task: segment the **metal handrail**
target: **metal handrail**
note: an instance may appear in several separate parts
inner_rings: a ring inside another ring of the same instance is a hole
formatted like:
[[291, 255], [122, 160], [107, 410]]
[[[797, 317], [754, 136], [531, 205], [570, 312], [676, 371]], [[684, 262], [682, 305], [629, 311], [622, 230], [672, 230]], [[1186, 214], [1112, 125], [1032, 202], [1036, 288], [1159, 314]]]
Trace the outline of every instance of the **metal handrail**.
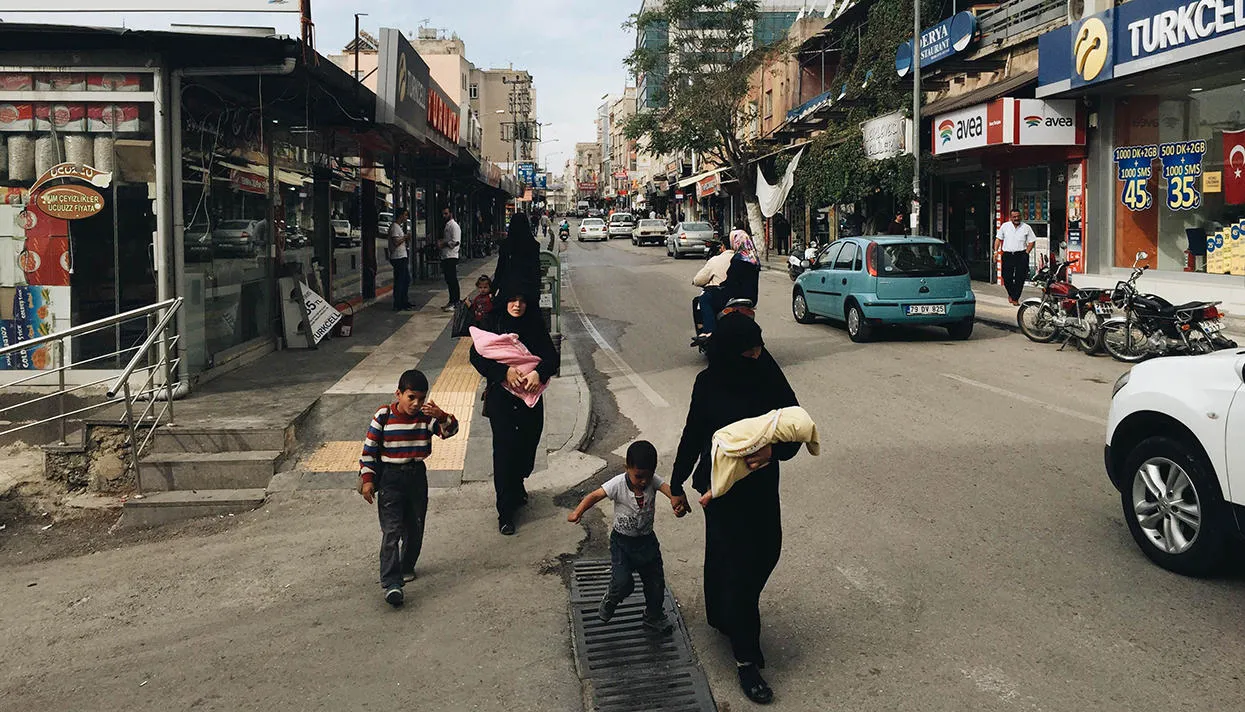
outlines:
[[121, 384], [127, 380], [147, 353], [155, 343], [158, 337], [162, 334], [175, 314], [182, 304], [183, 298], [178, 297], [163, 304], [169, 307], [160, 321], [150, 332], [145, 340], [121, 374], [107, 392], [107, 397], [111, 399], [119, 392]]
[[0, 356], [22, 351], [82, 334], [98, 330], [103, 327], [110, 326], [149, 315], [163, 309], [173, 307], [175, 303], [179, 305], [183, 298], [179, 297], [174, 299], [143, 307], [57, 332], [17, 343], [0, 349]]
[[[55, 368], [40, 371], [7, 387], [54, 375], [59, 386], [52, 393], [42, 393], [22, 402], [0, 409], [0, 416], [20, 407], [27, 407], [54, 399], [60, 403], [56, 415], [5, 429], [0, 436], [57, 421], [62, 445], [66, 444], [66, 423], [68, 418], [111, 406], [123, 406], [125, 426], [128, 432], [129, 465], [135, 473], [137, 491], [142, 492], [138, 461], [162, 422], [172, 423], [174, 390], [182, 385], [174, 383], [174, 375], [182, 357], [177, 351], [181, 335], [171, 334], [173, 320], [183, 304], [183, 298], [179, 297], [0, 349], [0, 356], [50, 344], [55, 351]], [[89, 358], [77, 363], [76, 367], [134, 352], [119, 376], [68, 386], [66, 382], [66, 339], [93, 332], [138, 319], [147, 319], [147, 332], [139, 346], [119, 348], [109, 354]], [[71, 411], [66, 410], [65, 395], [110, 382], [104, 398]], [[139, 400], [148, 401], [137, 415], [134, 411]], [[140, 428], [148, 429], [140, 440]], [[156, 405], [163, 399], [163, 407]]]

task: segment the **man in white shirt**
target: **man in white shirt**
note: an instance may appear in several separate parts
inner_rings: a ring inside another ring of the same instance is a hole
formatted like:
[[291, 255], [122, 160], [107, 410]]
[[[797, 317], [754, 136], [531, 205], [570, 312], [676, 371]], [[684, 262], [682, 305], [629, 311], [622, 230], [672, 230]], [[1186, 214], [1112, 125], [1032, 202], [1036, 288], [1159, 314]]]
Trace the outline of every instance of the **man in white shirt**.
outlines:
[[693, 277], [693, 286], [701, 287], [704, 291], [699, 298], [701, 321], [698, 336], [711, 333], [715, 325], [717, 312], [719, 308], [718, 299], [720, 288], [727, 278], [732, 259], [735, 254], [732, 250], [726, 249], [708, 260], [698, 273]]
[[461, 229], [454, 218], [450, 207], [444, 207], [442, 213], [442, 218], [446, 221], [442, 238], [438, 243], [440, 249], [441, 267], [449, 292], [449, 301], [443, 309], [447, 311], [452, 310], [461, 299], [458, 279], [456, 271], [460, 253], [461, 235]]
[[405, 208], [400, 208], [395, 214], [388, 233], [389, 259], [393, 268], [394, 276], [393, 307], [395, 311], [407, 310], [411, 308], [409, 300], [410, 274], [408, 237], [406, 233], [405, 225], [409, 214]]
[[1020, 211], [1013, 209], [1010, 213], [1010, 222], [1002, 224], [995, 241], [995, 252], [1002, 255], [1002, 277], [1011, 305], [1018, 305], [1022, 290], [1029, 273], [1029, 256], [1036, 243], [1036, 237], [1031, 227], [1021, 221]]

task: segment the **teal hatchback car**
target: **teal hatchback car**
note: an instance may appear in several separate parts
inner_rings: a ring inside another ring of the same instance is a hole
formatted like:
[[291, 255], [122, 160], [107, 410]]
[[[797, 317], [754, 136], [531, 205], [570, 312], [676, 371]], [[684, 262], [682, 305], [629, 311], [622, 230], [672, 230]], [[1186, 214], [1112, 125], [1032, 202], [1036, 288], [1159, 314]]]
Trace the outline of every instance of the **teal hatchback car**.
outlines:
[[792, 314], [798, 323], [807, 324], [821, 317], [845, 322], [849, 336], [855, 342], [869, 341], [877, 327], [885, 325], [933, 325], [945, 327], [952, 338], [962, 340], [971, 337], [975, 315], [975, 300], [966, 263], [947, 245], [934, 237], [870, 236], [839, 239], [823, 248], [796, 281], [792, 297]]

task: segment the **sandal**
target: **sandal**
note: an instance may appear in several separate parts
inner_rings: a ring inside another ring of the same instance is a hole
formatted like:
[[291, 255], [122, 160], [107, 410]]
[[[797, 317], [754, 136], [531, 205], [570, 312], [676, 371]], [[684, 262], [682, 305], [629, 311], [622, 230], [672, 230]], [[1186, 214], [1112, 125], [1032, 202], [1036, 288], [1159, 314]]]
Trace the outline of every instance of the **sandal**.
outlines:
[[773, 700], [773, 691], [761, 676], [757, 665], [749, 663], [738, 667], [738, 675], [741, 687], [748, 699], [757, 704], [770, 704]]

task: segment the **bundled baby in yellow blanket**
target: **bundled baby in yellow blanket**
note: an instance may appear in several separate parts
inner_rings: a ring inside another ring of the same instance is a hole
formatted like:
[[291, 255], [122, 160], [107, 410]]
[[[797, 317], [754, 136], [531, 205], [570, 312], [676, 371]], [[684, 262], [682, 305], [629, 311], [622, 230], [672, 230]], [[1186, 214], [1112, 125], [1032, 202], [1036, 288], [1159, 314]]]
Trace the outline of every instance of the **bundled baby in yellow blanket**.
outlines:
[[764, 415], [737, 421], [716, 431], [712, 439], [712, 482], [710, 491], [703, 495], [699, 502], [705, 507], [713, 497], [719, 497], [729, 491], [734, 484], [751, 473], [745, 458], [774, 443], [787, 442], [805, 443], [810, 453], [815, 456], [819, 455], [820, 448], [816, 424], [802, 407], [794, 406], [774, 410]]

